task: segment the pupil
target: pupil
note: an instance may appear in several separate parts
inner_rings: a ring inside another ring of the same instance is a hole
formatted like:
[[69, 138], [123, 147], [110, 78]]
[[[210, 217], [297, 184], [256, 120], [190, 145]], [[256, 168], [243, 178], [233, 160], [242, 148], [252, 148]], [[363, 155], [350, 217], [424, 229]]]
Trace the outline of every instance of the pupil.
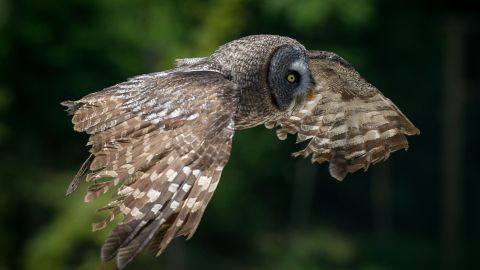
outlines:
[[292, 84], [297, 83], [300, 76], [296, 71], [289, 71], [287, 74], [286, 81], [287, 79], [288, 83]]

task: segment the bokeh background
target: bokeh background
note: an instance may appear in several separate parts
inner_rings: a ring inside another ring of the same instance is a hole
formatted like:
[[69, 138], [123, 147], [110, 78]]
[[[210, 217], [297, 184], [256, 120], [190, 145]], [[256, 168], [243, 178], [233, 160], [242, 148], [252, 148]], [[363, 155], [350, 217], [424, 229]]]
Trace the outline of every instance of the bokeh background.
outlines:
[[85, 205], [82, 199], [85, 187], [71, 197], [64, 196], [67, 185], [87, 155], [86, 135], [73, 132], [69, 118], [59, 104], [62, 100], [78, 98], [136, 75], [171, 68], [176, 58], [206, 56], [223, 43], [246, 35], [265, 33], [290, 36], [305, 44], [307, 48], [334, 51], [352, 63], [364, 77], [375, 85], [400, 108], [422, 132], [420, 136], [410, 137], [410, 150], [397, 152], [385, 162], [347, 177], [343, 183], [329, 177], [326, 164], [312, 166], [308, 160], [290, 158], [289, 153], [299, 149], [293, 140], [277, 141], [274, 131], [259, 127], [235, 134], [232, 156], [218, 188], [194, 237], [190, 240], [178, 239], [157, 259], [149, 252], [138, 257], [127, 269], [396, 269], [478, 269], [480, 246], [480, 186], [479, 171], [480, 67], [479, 10], [474, 1], [288, 0], [131, 1], [123, 0], [86, 0], [56, 1], [0, 0], [0, 269], [115, 269], [115, 264], [99, 262], [100, 243], [110, 228], [102, 232], [90, 233], [90, 223], [101, 218], [94, 210], [107, 200]]

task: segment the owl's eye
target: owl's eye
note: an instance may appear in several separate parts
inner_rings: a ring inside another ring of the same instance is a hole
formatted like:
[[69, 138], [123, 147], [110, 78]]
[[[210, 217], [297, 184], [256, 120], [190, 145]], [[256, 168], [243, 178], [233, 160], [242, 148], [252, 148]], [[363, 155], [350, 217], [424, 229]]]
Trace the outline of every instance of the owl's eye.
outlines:
[[290, 84], [292, 84], [298, 81], [299, 75], [297, 72], [292, 71], [287, 74], [286, 79]]

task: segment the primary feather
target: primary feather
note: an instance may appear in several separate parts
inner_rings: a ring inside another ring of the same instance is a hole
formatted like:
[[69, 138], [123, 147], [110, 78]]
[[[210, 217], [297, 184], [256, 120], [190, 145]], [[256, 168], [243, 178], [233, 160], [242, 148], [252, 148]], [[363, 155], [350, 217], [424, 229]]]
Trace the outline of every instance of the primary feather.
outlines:
[[91, 155], [72, 183], [68, 193], [75, 191], [81, 177], [87, 174], [86, 179], [92, 183], [84, 201], [92, 201], [113, 187], [118, 186], [117, 199], [107, 207], [112, 212], [104, 221], [94, 225], [95, 230], [102, 229], [119, 214], [123, 215], [123, 221], [111, 232], [102, 249], [102, 259], [107, 260], [117, 257], [117, 265], [121, 268], [130, 262], [156, 234], [157, 241], [153, 248], [161, 252], [176, 235], [192, 235], [216, 186], [222, 170], [229, 157], [233, 130], [233, 116], [239, 101], [235, 84], [224, 79], [223, 74], [207, 71], [187, 72], [173, 72], [166, 74], [153, 74], [135, 78], [124, 84], [119, 84], [74, 102], [63, 103], [73, 115], [74, 130], [90, 133]]

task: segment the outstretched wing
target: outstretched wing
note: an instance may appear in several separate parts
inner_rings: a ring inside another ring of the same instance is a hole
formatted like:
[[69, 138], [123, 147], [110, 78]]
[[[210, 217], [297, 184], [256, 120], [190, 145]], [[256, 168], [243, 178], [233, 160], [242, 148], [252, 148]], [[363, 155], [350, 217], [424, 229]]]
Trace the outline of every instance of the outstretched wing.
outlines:
[[119, 214], [123, 214], [123, 219], [108, 236], [102, 248], [102, 260], [109, 260], [116, 257], [118, 267], [122, 268], [134, 258], [149, 242], [159, 255], [174, 237], [183, 235], [192, 236], [217, 185], [222, 171], [229, 158], [234, 130], [233, 117], [238, 105], [239, 93], [235, 84], [224, 78], [221, 74], [211, 71], [197, 71], [185, 72], [174, 71], [139, 76], [96, 93], [92, 93], [77, 101], [67, 101], [62, 103], [73, 116], [72, 122], [76, 131], [90, 133], [88, 145], [91, 145], [91, 154], [80, 170], [67, 191], [67, 195], [74, 191], [82, 179], [92, 183], [84, 201], [92, 201], [113, 187], [118, 186], [114, 200], [104, 208], [112, 211], [104, 221], [93, 225], [94, 230], [102, 229]]
[[408, 143], [405, 135], [419, 134], [419, 130], [409, 121], [395, 105], [373, 86], [364, 80], [354, 68], [344, 60], [334, 53], [318, 51], [309, 51], [309, 64], [316, 86], [307, 93], [306, 102], [291, 115], [274, 123], [266, 123], [267, 127], [280, 126], [276, 135], [281, 139], [285, 139], [288, 134], [297, 134], [297, 142], [310, 140], [304, 150], [294, 153], [295, 156], [311, 157], [312, 161], [320, 163], [328, 160], [330, 175], [341, 181], [347, 174], [362, 168], [366, 170], [369, 165], [388, 158], [390, 153], [403, 148], [408, 148]]

